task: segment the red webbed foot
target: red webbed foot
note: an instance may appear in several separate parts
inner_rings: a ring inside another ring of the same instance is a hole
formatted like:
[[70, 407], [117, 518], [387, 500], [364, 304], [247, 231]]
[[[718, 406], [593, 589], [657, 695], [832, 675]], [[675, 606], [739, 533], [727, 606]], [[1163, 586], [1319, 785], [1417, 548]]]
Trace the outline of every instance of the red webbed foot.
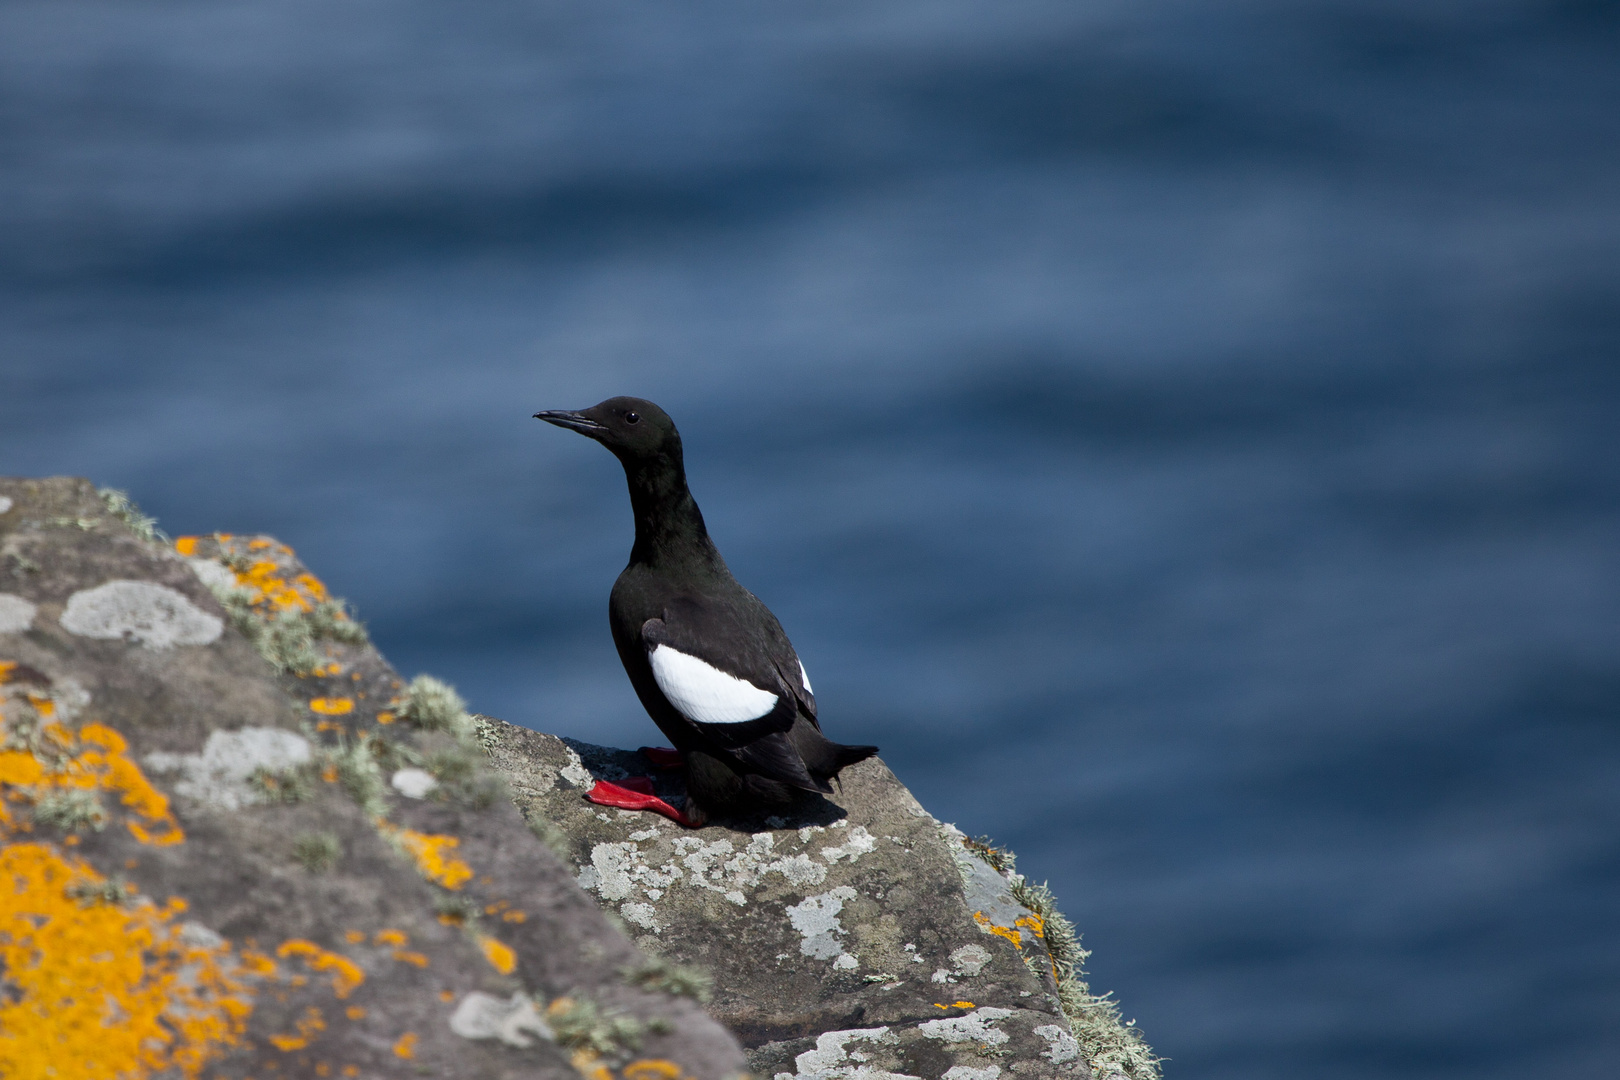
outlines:
[[645, 810], [660, 814], [685, 827], [691, 828], [701, 826], [701, 821], [694, 821], [656, 795], [651, 778], [642, 776], [626, 778], [618, 783], [598, 780], [584, 798], [595, 804], [631, 810]]

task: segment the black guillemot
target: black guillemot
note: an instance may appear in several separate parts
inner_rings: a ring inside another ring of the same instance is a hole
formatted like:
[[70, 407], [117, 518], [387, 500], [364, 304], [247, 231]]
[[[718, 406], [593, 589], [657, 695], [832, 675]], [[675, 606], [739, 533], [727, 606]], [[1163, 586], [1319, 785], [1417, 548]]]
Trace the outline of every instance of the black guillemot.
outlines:
[[544, 410], [535, 417], [593, 438], [613, 452], [625, 468], [635, 522], [635, 542], [628, 562], [610, 595], [610, 628], [622, 662], [642, 705], [676, 750], [648, 754], [656, 764], [681, 764], [688, 793], [683, 813], [656, 796], [645, 777], [616, 784], [599, 780], [587, 797], [600, 804], [659, 812], [688, 827], [702, 826], [712, 813], [749, 811], [789, 804], [802, 792], [827, 793], [839, 771], [878, 752], [875, 746], [844, 746], [822, 735], [808, 675], [775, 615], [733, 577], [711, 539], [687, 485], [680, 436], [671, 418], [652, 401], [618, 396], [583, 411]]

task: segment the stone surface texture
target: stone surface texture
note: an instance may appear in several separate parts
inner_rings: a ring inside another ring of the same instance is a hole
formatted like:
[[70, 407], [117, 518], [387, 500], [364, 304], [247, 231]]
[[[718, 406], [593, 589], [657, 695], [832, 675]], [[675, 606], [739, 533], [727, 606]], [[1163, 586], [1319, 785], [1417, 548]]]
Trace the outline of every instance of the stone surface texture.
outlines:
[[[300, 674], [274, 663], [245, 627], [314, 609], [325, 591], [285, 547], [265, 537], [187, 538], [169, 545], [82, 479], [0, 480], [0, 1076], [173, 1077], [590, 1077], [594, 1080], [671, 1080], [739, 1076], [748, 1066], [736, 1039], [692, 1000], [630, 981], [645, 959], [575, 882], [579, 871], [552, 854], [451, 737], [396, 718], [403, 682], [353, 626], [311, 640], [318, 665]], [[219, 598], [236, 588], [237, 616]]]
[[1013, 899], [1008, 878], [973, 853], [957, 830], [932, 818], [877, 758], [844, 770], [840, 793], [802, 806], [789, 816], [722, 822], [692, 831], [656, 815], [598, 807], [581, 798], [595, 781], [650, 774], [664, 797], [681, 797], [679, 772], [661, 772], [639, 753], [592, 746], [512, 726], [490, 724], [485, 732], [493, 763], [507, 778], [516, 804], [572, 867], [580, 885], [620, 919], [644, 951], [712, 973], [715, 990], [708, 1009], [747, 1046], [754, 1074], [776, 1080], [980, 1080], [1092, 1076], [1058, 1001], [1040, 918]]

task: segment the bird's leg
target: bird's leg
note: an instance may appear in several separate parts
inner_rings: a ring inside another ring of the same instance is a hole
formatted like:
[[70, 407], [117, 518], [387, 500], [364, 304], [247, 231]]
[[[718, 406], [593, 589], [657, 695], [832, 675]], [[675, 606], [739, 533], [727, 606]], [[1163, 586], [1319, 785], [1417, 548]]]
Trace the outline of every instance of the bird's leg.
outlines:
[[660, 770], [670, 770], [682, 767], [684, 759], [680, 751], [668, 748], [643, 746], [639, 748], [639, 753]]
[[631, 810], [648, 810], [662, 815], [685, 827], [694, 828], [702, 824], [702, 820], [694, 820], [656, 795], [651, 779], [647, 777], [627, 777], [620, 784], [598, 780], [585, 797], [588, 801], [601, 805]]

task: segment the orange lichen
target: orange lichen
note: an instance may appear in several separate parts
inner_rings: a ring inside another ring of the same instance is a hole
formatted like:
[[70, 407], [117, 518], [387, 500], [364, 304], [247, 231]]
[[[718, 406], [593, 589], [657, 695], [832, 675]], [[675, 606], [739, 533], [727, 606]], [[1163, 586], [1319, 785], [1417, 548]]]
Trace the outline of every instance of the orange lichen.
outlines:
[[378, 819], [377, 826], [384, 835], [410, 855], [422, 875], [450, 890], [457, 890], [473, 877], [473, 871], [466, 863], [445, 853], [459, 846], [459, 839], [451, 835], [427, 834], [395, 826], [383, 819]]
[[622, 1070], [623, 1080], [681, 1080], [685, 1075], [684, 1070], [677, 1064], [666, 1059], [640, 1059], [629, 1063]]
[[354, 930], [350, 930], [345, 933], [345, 939], [352, 944], [358, 944], [365, 941], [366, 937], [364, 931]]
[[953, 1008], [971, 1009], [975, 1007], [973, 1002], [969, 1001], [957, 1001], [949, 1005], [934, 1003], [934, 1007], [946, 1010]]
[[1044, 938], [1044, 920], [1040, 915], [1031, 914], [1015, 920], [1014, 926], [1029, 930], [1037, 938]]
[[398, 929], [386, 928], [374, 934], [373, 943], [377, 944], [398, 947], [409, 943], [408, 935]]
[[583, 1076], [590, 1080], [613, 1080], [612, 1072], [596, 1052], [587, 1048], [582, 1048], [574, 1051], [570, 1058], [570, 1064]]
[[183, 556], [190, 557], [194, 555], [200, 538], [196, 536], [182, 536], [175, 539], [174, 544], [176, 551]]
[[45, 844], [19, 843], [0, 849], [0, 965], [9, 991], [0, 1004], [0, 1076], [68, 1079], [95, 1076], [143, 1078], [165, 1071], [192, 1079], [211, 1061], [238, 1043], [252, 1005], [229, 945], [206, 947], [184, 942], [174, 919], [186, 908], [177, 898], [162, 907], [79, 902], [68, 895], [106, 884], [86, 863], [64, 858]]
[[376, 719], [377, 723], [385, 725], [391, 724], [395, 721], [396, 717], [394, 713], [387, 711], [382, 711], [377, 714]]
[[414, 1057], [418, 1036], [412, 1032], [407, 1032], [393, 1045], [393, 1051], [395, 1055], [403, 1059], [410, 1059]]
[[509, 974], [514, 970], [516, 962], [516, 955], [512, 949], [497, 939], [489, 936], [481, 936], [479, 942], [481, 951], [490, 964], [503, 974]]
[[[270, 613], [292, 609], [311, 611], [316, 604], [329, 603], [330, 597], [324, 584], [312, 574], [301, 573], [288, 582], [277, 562], [261, 558], [251, 563], [246, 570], [236, 570], [237, 585], [251, 593], [249, 603]], [[267, 542], [255, 539], [246, 546], [251, 551], [266, 551], [272, 546]], [[292, 550], [283, 546], [278, 552], [290, 556]]]
[[283, 943], [277, 950], [277, 956], [282, 958], [299, 957], [315, 972], [333, 972], [333, 991], [339, 999], [347, 998], [351, 992], [364, 982], [365, 972], [353, 962], [339, 954], [330, 952], [311, 942], [301, 939], [292, 939]]
[[367, 1010], [361, 1006], [356, 1005], [347, 1007], [345, 1015], [351, 1021], [358, 1021], [364, 1019], [367, 1014]]
[[440, 1000], [447, 1003], [455, 1000], [455, 993], [450, 990], [446, 989], [440, 991], [439, 996]]
[[[137, 764], [127, 756], [128, 744], [118, 732], [98, 722], [85, 725], [76, 735], [57, 722], [46, 724], [41, 732], [51, 752], [43, 762], [36, 754], [24, 750], [0, 751], [0, 784], [32, 790], [13, 793], [35, 801], [50, 789], [76, 789], [121, 793], [121, 803], [145, 821], [128, 820], [126, 826], [139, 843], [163, 846], [181, 843], [185, 837], [170, 809], [169, 800], [149, 782]], [[41, 708], [41, 702], [49, 705], [49, 698], [32, 704], [46, 718], [55, 710]]]
[[974, 919], [983, 929], [992, 934], [1005, 938], [1017, 946], [1021, 946], [1022, 942], [1021, 932], [1017, 928], [995, 925], [981, 910], [974, 913]]
[[394, 950], [391, 955], [395, 961], [407, 963], [423, 968], [429, 966], [429, 958], [422, 953], [403, 950]]
[[511, 923], [522, 923], [526, 921], [527, 917], [526, 913], [520, 910], [510, 910], [501, 915], [502, 920]]
[[278, 1034], [269, 1036], [269, 1041], [283, 1052], [306, 1048], [326, 1027], [323, 1015], [317, 1007], [309, 1006], [296, 1024], [297, 1035]]
[[322, 698], [311, 699], [309, 706], [312, 711], [325, 715], [343, 715], [352, 712], [354, 708], [354, 701], [349, 698]]

